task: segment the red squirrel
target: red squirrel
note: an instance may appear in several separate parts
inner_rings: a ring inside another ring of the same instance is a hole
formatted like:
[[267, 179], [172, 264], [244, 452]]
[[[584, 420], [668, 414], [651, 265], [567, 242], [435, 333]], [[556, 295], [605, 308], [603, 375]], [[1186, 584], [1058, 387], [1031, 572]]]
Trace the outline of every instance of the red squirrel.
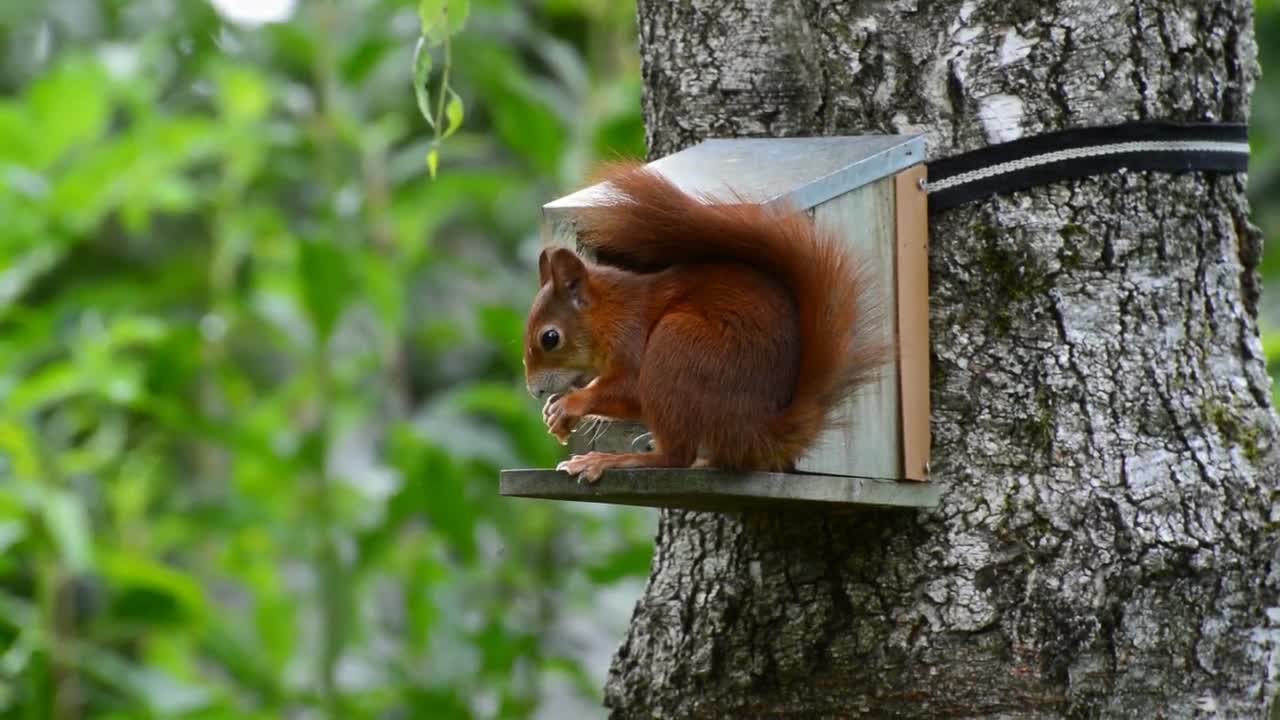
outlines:
[[832, 420], [833, 410], [853, 391], [874, 377], [888, 354], [873, 324], [866, 271], [832, 234], [821, 232], [805, 214], [740, 201], [729, 204], [687, 194], [666, 178], [641, 164], [610, 165], [604, 176], [608, 198], [575, 217], [582, 243], [595, 252], [598, 263], [585, 260], [566, 247], [544, 248], [539, 257], [540, 287], [530, 308], [525, 335], [524, 362], [528, 391], [545, 402], [543, 414], [549, 430], [563, 445], [583, 417], [641, 421], [654, 436], [652, 452], [618, 453], [591, 452], [562, 462], [557, 468], [592, 484], [610, 467], [709, 467], [727, 470], [790, 471]]

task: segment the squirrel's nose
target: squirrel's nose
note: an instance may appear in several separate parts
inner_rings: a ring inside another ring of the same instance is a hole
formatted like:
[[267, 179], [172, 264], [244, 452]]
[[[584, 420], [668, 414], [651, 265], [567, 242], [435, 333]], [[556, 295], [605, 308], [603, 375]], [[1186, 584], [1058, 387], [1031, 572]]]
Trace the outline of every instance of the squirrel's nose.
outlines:
[[536, 400], [543, 400], [547, 393], [545, 389], [531, 385], [526, 385], [529, 392]]

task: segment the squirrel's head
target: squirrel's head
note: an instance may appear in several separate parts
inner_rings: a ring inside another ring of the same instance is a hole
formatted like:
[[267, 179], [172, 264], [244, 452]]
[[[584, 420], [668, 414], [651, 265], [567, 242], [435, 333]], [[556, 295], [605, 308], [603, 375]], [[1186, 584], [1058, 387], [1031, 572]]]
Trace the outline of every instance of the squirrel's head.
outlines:
[[540, 399], [586, 385], [596, 374], [594, 347], [585, 312], [592, 302], [587, 265], [572, 251], [562, 247], [544, 249], [539, 258], [540, 287], [529, 313], [525, 335], [524, 360], [527, 388], [534, 397]]

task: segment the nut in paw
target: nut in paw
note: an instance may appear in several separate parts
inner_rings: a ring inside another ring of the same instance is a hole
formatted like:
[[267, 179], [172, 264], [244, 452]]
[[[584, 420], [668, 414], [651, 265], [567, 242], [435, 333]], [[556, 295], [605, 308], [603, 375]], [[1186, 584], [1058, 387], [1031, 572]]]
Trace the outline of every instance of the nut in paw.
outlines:
[[549, 398], [543, 410], [543, 418], [549, 432], [563, 445], [567, 444], [570, 435], [581, 417], [571, 413], [566, 407], [565, 396], [556, 395]]

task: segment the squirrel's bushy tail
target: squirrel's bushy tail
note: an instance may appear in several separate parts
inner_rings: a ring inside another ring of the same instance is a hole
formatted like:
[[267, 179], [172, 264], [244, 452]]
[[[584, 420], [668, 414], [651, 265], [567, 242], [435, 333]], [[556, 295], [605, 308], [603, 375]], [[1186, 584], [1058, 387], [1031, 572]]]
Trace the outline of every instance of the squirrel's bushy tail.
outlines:
[[878, 322], [880, 308], [871, 306], [868, 289], [871, 278], [862, 264], [845, 249], [839, 238], [820, 231], [804, 213], [778, 210], [742, 201], [730, 204], [721, 199], [690, 196], [660, 174], [635, 162], [608, 165], [600, 175], [611, 187], [608, 198], [578, 217], [582, 238], [602, 262], [634, 270], [655, 270], [675, 264], [716, 260], [746, 263], [776, 278], [790, 290], [797, 304], [799, 345], [798, 375], [790, 404], [771, 420], [763, 438], [767, 469], [788, 469], [815, 441], [831, 419], [832, 410], [853, 391], [873, 378], [890, 352], [873, 323]]

